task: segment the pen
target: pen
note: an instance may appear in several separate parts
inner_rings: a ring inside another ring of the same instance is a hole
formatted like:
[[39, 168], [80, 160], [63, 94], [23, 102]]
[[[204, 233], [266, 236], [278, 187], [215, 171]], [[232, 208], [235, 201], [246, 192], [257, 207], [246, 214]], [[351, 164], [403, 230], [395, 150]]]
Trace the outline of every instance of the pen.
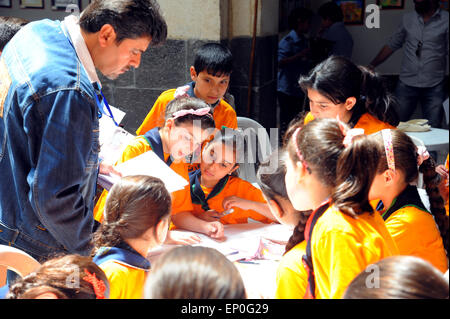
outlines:
[[252, 261], [242, 260], [237, 261], [240, 263], [247, 264], [259, 264], [259, 263]]

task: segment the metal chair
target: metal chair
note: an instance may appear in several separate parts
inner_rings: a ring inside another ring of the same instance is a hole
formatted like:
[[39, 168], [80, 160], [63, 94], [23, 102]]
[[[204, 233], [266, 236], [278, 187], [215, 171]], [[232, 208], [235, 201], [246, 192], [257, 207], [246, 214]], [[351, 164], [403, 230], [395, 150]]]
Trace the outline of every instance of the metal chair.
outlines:
[[7, 270], [11, 270], [23, 277], [27, 275], [39, 267], [40, 263], [35, 259], [31, 256], [25, 252], [19, 249], [12, 247], [4, 245], [0, 245], [0, 287], [6, 285], [6, 276]]

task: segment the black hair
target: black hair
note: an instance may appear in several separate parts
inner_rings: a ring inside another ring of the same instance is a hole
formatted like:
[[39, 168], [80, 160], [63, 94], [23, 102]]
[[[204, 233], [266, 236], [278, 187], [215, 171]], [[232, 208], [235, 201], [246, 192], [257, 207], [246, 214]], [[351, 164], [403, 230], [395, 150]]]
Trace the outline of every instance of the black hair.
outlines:
[[394, 96], [387, 88], [385, 82], [380, 75], [362, 66], [355, 65], [352, 61], [345, 57], [339, 56], [331, 56], [319, 64], [306, 76], [301, 76], [299, 80], [299, 84], [306, 94], [308, 89], [314, 89], [329, 99], [336, 104], [343, 103], [350, 97], [355, 97], [357, 101], [352, 110], [352, 119], [350, 124], [355, 124], [361, 115], [367, 112], [374, 116], [381, 121], [386, 122], [394, 126], [399, 125], [399, 119], [397, 114], [394, 110], [397, 102]]
[[325, 3], [319, 7], [318, 12], [319, 16], [324, 19], [329, 19], [333, 22], [338, 22], [343, 21], [344, 16], [343, 15], [341, 8], [335, 2], [331, 1], [326, 3]]
[[293, 9], [289, 15], [288, 20], [288, 25], [289, 29], [296, 29], [299, 21], [304, 22], [313, 20], [312, 19], [314, 14], [311, 10], [304, 7], [300, 7]]
[[[197, 110], [203, 108], [210, 108], [210, 106], [200, 99], [191, 97], [184, 97], [171, 100], [167, 105], [165, 112], [165, 121], [173, 117], [173, 114], [179, 111], [184, 110]], [[192, 114], [188, 114], [182, 117], [176, 118], [174, 122], [176, 126], [183, 124], [195, 124], [199, 121], [202, 129], [211, 129], [215, 128], [215, 124], [211, 110], [207, 115], [201, 116]]]
[[82, 29], [90, 33], [97, 33], [106, 24], [110, 24], [114, 29], [117, 35], [116, 42], [119, 43], [125, 39], [134, 39], [142, 37], [151, 37], [151, 45], [157, 45], [166, 41], [167, 35], [167, 25], [160, 11], [158, 3], [154, 0], [94, 0], [82, 13], [80, 19], [80, 25]]
[[20, 18], [12, 17], [4, 17], [0, 16], [0, 51], [4, 51], [3, 50], [6, 45], [21, 28], [28, 23], [28, 21]]
[[231, 51], [226, 47], [221, 44], [217, 43], [207, 43], [202, 46], [196, 51], [194, 63], [194, 68], [197, 74], [204, 71], [213, 76], [230, 75], [232, 71], [233, 67], [233, 57]]

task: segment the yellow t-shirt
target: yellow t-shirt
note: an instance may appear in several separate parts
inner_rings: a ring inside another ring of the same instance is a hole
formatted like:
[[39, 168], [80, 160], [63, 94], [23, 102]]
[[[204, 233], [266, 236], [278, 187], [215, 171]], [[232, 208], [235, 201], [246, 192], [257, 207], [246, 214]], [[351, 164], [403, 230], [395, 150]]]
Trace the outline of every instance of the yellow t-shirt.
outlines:
[[406, 206], [392, 213], [385, 222], [387, 228], [395, 242], [398, 248], [400, 255], [407, 255], [419, 257], [429, 262], [438, 269], [444, 273], [448, 270], [447, 258], [443, 244], [443, 241], [438, 228], [432, 215], [429, 213], [412, 206]]
[[[132, 140], [128, 146], [126, 147], [116, 165], [122, 163], [146, 152], [152, 150], [150, 145], [144, 136], [138, 136]], [[185, 211], [192, 211], [192, 204], [190, 194], [189, 183], [184, 189], [171, 193], [172, 201], [172, 214], [174, 214]], [[108, 192], [104, 190], [98, 200], [94, 208], [94, 219], [102, 223], [103, 217], [104, 207], [106, 203]], [[180, 161], [171, 163], [170, 168], [189, 182], [188, 171], [188, 164]], [[164, 154], [164, 159], [167, 160], [170, 154]]]
[[383, 220], [378, 212], [361, 214], [354, 218], [344, 214], [331, 205], [318, 220], [312, 232], [311, 247], [316, 289], [315, 294], [317, 299], [336, 299], [341, 298], [350, 282], [369, 265], [375, 263], [384, 258], [398, 254], [398, 250], [386, 227]]
[[304, 295], [305, 295], [308, 283], [308, 274], [303, 265], [302, 258], [306, 250], [307, 241], [302, 241], [286, 253], [281, 259], [277, 269], [276, 281], [277, 285], [275, 296], [276, 299], [303, 299]]
[[[171, 89], [162, 93], [158, 98], [144, 120], [141, 125], [136, 132], [137, 135], [143, 135], [148, 131], [156, 127], [163, 127], [165, 120], [165, 113], [166, 107], [169, 102], [174, 99], [174, 96], [176, 89]], [[227, 128], [237, 129], [237, 118], [235, 110], [225, 101], [221, 99], [218, 105], [214, 109], [213, 114], [213, 118], [215, 122], [216, 128], [220, 130], [224, 126], [229, 127]]]
[[110, 299], [143, 299], [143, 288], [146, 278], [148, 272], [142, 269], [134, 268], [128, 265], [126, 265], [114, 260], [110, 260], [103, 263], [99, 266], [105, 273], [110, 284]]

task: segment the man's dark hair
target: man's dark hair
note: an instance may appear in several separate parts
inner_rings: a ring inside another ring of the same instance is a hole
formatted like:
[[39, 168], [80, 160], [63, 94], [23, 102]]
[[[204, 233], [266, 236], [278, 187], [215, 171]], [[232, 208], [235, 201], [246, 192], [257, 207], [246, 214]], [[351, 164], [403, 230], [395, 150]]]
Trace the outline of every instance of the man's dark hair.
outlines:
[[298, 8], [293, 9], [289, 15], [288, 19], [288, 23], [289, 29], [296, 29], [299, 21], [303, 22], [307, 21], [311, 21], [314, 15], [314, 13], [310, 10], [306, 8], [302, 7], [298, 7]]
[[228, 75], [231, 74], [233, 66], [233, 57], [231, 51], [226, 47], [218, 43], [207, 43], [199, 48], [196, 52], [195, 56], [194, 67], [197, 74], [203, 71], [207, 71], [209, 75], [210, 74], [214, 76]]
[[325, 3], [318, 9], [318, 13], [321, 18], [324, 19], [329, 19], [333, 22], [338, 22], [343, 21], [344, 16], [343, 15], [341, 8], [334, 2], [330, 1], [330, 2]]
[[125, 39], [134, 39], [142, 37], [152, 37], [151, 45], [157, 45], [164, 42], [167, 37], [167, 25], [160, 11], [158, 3], [154, 0], [95, 0], [81, 13], [80, 24], [81, 28], [90, 33], [97, 33], [106, 24], [110, 24], [114, 29], [117, 35], [116, 43], [119, 43]]
[[12, 17], [4, 17], [0, 16], [0, 51], [4, 51], [3, 50], [6, 45], [12, 38], [22, 27], [28, 23], [28, 21], [20, 18]]

